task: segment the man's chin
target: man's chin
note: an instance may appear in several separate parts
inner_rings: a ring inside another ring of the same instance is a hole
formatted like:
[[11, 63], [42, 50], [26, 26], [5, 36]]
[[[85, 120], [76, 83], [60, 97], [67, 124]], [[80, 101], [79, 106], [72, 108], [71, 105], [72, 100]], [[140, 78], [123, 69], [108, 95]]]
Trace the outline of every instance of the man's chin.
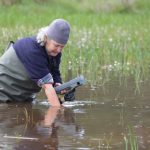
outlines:
[[58, 55], [58, 53], [50, 53], [47, 55], [53, 56], [54, 57]]

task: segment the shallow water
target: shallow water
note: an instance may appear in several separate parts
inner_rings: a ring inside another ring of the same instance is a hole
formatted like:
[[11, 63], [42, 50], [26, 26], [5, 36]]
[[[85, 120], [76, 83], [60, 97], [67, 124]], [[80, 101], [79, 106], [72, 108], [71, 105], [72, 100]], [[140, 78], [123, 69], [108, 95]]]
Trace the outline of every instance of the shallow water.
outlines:
[[136, 93], [132, 82], [130, 82], [125, 86], [119, 86], [119, 82], [113, 82], [101, 87], [101, 86], [96, 88], [87, 86], [80, 88], [76, 91], [76, 100], [73, 102], [68, 102], [64, 103], [64, 108], [59, 110], [55, 108], [49, 107], [43, 94], [39, 95], [37, 102], [31, 103], [0, 104], [0, 149], [3, 150], [74, 150], [102, 150], [106, 149], [117, 150], [125, 150], [124, 136], [128, 137], [128, 125], [133, 127], [134, 134], [138, 139], [138, 145], [140, 150], [150, 149], [150, 118], [149, 120], [150, 112], [150, 93], [149, 91], [150, 85], [146, 84], [141, 86], [140, 93]]

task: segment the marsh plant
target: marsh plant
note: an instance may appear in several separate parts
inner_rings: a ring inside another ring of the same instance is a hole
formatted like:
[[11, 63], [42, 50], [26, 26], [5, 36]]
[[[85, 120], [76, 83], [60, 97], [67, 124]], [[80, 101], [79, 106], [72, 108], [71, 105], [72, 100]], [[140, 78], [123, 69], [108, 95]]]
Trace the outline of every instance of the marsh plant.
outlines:
[[[71, 24], [72, 29], [70, 39], [68, 44], [63, 51], [63, 55], [61, 69], [63, 79], [67, 79], [67, 74], [68, 72], [74, 77], [80, 74], [83, 74], [89, 83], [93, 85], [103, 85], [111, 79], [119, 79], [120, 83], [129, 78], [131, 78], [135, 81], [136, 85], [145, 81], [149, 80], [149, 71], [150, 57], [149, 48], [150, 30], [149, 26], [150, 22], [149, 15], [150, 15], [149, 10], [150, 2], [147, 0], [140, 1], [136, 0], [108, 1], [98, 0], [88, 1], [83, 0], [80, 4], [78, 1], [72, 1], [60, 0], [59, 3], [55, 1], [45, 1], [39, 4], [34, 1], [28, 1], [21, 0], [20, 2], [8, 7], [6, 6], [0, 6], [0, 21], [1, 19], [0, 28], [0, 43], [1, 55], [2, 55], [7, 44], [11, 40], [16, 40], [22, 37], [35, 35], [40, 27], [48, 23], [55, 18], [66, 18]], [[108, 12], [98, 7], [106, 6], [108, 2], [110, 7]], [[122, 13], [122, 10], [132, 8], [136, 11]], [[51, 15], [54, 11], [58, 13]], [[118, 5], [122, 6], [124, 7], [118, 7]]]
[[133, 127], [129, 126], [128, 127], [128, 134], [126, 135], [124, 135], [125, 149], [126, 150], [138, 150], [138, 140], [136, 135], [135, 134]]
[[17, 123], [20, 124], [18, 123], [22, 122], [26, 124], [29, 124], [27, 123], [32, 124], [34, 123], [33, 116], [33, 112], [31, 112], [29, 113], [27, 109], [27, 107], [26, 109], [24, 106], [23, 111], [20, 115], [20, 113], [17, 113]]
[[85, 28], [78, 30], [74, 29], [72, 39], [69, 43], [66, 51], [64, 51], [64, 57], [62, 67], [63, 73], [66, 69], [65, 66], [69, 66], [71, 62], [74, 74], [84, 74], [90, 83], [97, 84], [102, 84], [106, 81], [112, 78], [118, 77], [122, 78], [123, 77], [133, 77], [136, 83], [140, 82], [144, 79], [148, 78], [149, 70], [149, 65], [148, 56], [146, 51], [147, 43], [145, 39], [148, 35], [148, 30], [142, 31], [142, 33], [138, 30], [133, 27], [128, 27], [128, 30], [121, 27], [117, 27], [113, 24], [108, 27], [100, 27], [96, 26], [94, 29], [85, 29]]

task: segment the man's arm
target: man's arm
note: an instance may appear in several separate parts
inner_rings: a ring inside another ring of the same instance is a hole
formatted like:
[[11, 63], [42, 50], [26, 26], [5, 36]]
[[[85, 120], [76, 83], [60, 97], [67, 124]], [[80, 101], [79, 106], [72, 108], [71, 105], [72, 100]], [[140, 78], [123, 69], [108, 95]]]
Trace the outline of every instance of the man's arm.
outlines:
[[45, 84], [41, 87], [45, 90], [45, 93], [51, 106], [53, 106], [60, 107], [61, 105], [58, 98], [54, 88], [53, 88], [52, 84]]

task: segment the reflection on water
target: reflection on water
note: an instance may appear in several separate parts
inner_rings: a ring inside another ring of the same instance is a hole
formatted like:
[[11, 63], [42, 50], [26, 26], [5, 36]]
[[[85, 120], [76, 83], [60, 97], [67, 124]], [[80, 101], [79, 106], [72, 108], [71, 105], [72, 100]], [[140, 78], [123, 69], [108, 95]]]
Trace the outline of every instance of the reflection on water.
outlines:
[[125, 150], [124, 136], [128, 136], [128, 125], [133, 126], [135, 132], [135, 136], [137, 136], [138, 140], [139, 149], [142, 150], [146, 149], [146, 150], [150, 149], [150, 122], [149, 115], [150, 117], [149, 92], [149, 85], [145, 85], [141, 86], [141, 93], [135, 93], [135, 90], [133, 86], [129, 84], [125, 87], [126, 86], [119, 86], [119, 84], [115, 82], [107, 85], [104, 87], [95, 88], [94, 90], [90, 87], [83, 87], [77, 90], [76, 95], [76, 101], [71, 103], [65, 103], [63, 108], [59, 109], [51, 107], [49, 107], [43, 95], [38, 96], [44, 101], [31, 104], [30, 103], [0, 104], [0, 149], [4, 150], [8, 149], [17, 150], [58, 150], [56, 149], [65, 150], [71, 150], [75, 149], [86, 150], [100, 150], [107, 149], [120, 150]]

